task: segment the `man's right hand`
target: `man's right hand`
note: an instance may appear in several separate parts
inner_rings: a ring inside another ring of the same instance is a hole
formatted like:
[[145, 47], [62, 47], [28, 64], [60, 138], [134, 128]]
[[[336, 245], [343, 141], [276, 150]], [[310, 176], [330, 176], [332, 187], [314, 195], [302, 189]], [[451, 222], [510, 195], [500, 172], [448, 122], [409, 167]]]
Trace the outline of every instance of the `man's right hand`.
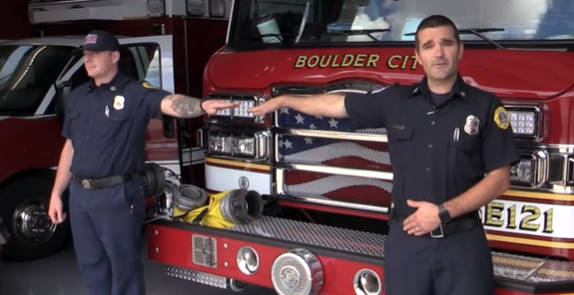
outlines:
[[282, 107], [282, 99], [284, 99], [284, 97], [280, 96], [273, 98], [259, 105], [249, 109], [248, 111], [253, 113], [254, 115], [259, 116], [272, 112]]
[[48, 214], [53, 224], [59, 224], [63, 222], [66, 218], [66, 213], [63, 212], [63, 204], [62, 200], [60, 196], [55, 196], [53, 195], [50, 200]]

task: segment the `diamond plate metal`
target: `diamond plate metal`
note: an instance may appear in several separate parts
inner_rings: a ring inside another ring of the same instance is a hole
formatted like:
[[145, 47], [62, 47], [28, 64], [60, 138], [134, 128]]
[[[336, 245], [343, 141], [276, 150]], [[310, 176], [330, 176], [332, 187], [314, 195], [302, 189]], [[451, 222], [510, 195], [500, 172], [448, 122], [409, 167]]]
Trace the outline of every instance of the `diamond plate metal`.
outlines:
[[255, 220], [248, 224], [238, 225], [230, 228], [229, 230], [285, 241], [321, 247], [354, 253], [382, 257], [384, 253], [385, 236], [384, 235], [323, 225], [266, 216], [263, 216], [261, 219]]
[[197, 234], [192, 234], [192, 260], [194, 264], [200, 265], [213, 268], [217, 268], [217, 239]]
[[226, 289], [227, 287], [227, 278], [225, 277], [197, 271], [180, 267], [165, 265], [164, 268], [164, 273], [165, 275], [180, 279], [191, 281], [215, 287]]
[[568, 261], [561, 261], [553, 259], [549, 259], [504, 253], [492, 252], [494, 267], [494, 276], [501, 278], [510, 279], [522, 281], [530, 283], [543, 283], [547, 282], [558, 283], [565, 283], [570, 282], [574, 285], [574, 262]]

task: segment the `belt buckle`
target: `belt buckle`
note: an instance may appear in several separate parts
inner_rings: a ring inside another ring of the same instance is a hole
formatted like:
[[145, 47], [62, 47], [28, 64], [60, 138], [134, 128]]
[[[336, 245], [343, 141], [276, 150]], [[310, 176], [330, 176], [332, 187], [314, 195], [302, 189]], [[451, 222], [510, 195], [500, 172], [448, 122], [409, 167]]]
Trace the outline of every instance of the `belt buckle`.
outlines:
[[91, 189], [92, 187], [91, 183], [89, 179], [82, 179], [81, 183], [84, 189]]
[[438, 228], [430, 232], [430, 236], [433, 238], [444, 238], [444, 235], [443, 224], [441, 223]]

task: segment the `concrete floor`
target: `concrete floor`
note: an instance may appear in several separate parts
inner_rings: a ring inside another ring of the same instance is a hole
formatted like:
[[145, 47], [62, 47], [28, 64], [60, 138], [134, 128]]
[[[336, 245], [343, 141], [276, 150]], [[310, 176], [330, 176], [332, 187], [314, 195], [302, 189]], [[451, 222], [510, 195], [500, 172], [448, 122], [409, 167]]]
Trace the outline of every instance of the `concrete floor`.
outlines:
[[[63, 251], [46, 258], [24, 263], [16, 263], [0, 261], [0, 295], [88, 295], [77, 266], [73, 247], [70, 242]], [[163, 275], [163, 265], [149, 260], [143, 254], [144, 258], [145, 275], [147, 295], [205, 295], [244, 294], [270, 295], [276, 293], [272, 290], [255, 286], [248, 286], [243, 292], [238, 293], [228, 290], [210, 287], [183, 280], [168, 277]]]

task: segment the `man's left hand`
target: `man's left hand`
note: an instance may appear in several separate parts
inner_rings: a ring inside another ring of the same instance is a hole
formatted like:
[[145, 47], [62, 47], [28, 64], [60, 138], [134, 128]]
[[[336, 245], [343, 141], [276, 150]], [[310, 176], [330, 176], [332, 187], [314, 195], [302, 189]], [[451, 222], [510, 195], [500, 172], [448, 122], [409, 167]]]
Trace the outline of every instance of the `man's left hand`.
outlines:
[[420, 236], [428, 233], [438, 228], [441, 222], [438, 213], [438, 207], [436, 204], [424, 201], [419, 201], [407, 200], [407, 205], [411, 207], [416, 209], [414, 213], [407, 217], [403, 223], [403, 230], [410, 235]]

